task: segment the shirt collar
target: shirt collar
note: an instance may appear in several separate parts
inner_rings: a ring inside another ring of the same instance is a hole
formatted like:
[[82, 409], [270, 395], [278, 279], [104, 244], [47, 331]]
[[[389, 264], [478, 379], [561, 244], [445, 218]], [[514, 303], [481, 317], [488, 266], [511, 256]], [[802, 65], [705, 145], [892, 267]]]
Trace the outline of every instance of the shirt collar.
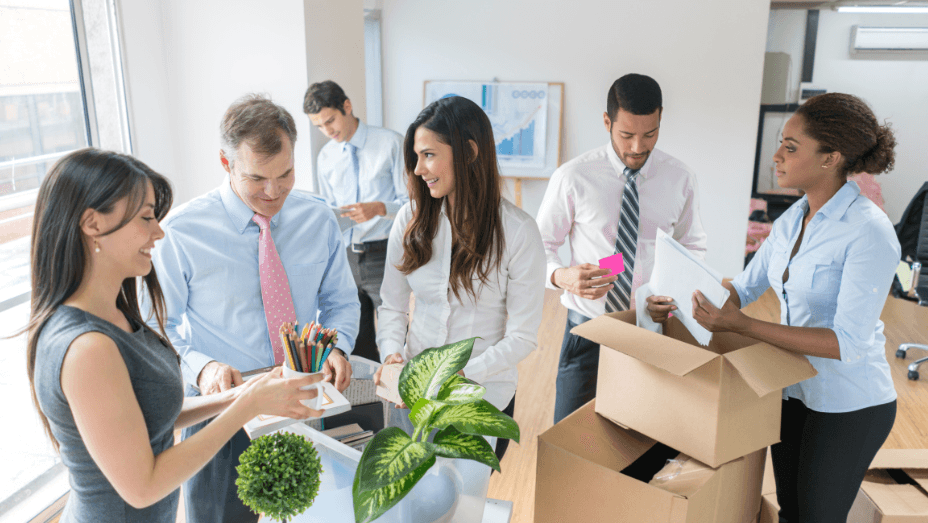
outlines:
[[[627, 166], [621, 160], [618, 156], [610, 140], [606, 147], [607, 149], [607, 155], [611, 164], [619, 175], [623, 175]], [[639, 171], [639, 176], [646, 179], [652, 162], [654, 152], [652, 149], [651, 153], [645, 163]]]
[[[258, 226], [251, 220], [256, 213], [248, 207], [232, 189], [229, 176], [226, 176], [220, 188], [220, 195], [222, 203], [231, 221], [240, 234], [244, 233], [247, 228], [251, 225]], [[271, 218], [270, 225], [274, 229], [279, 222], [280, 211], [276, 215]]]
[[[837, 220], [843, 217], [852, 203], [854, 202], [861, 192], [859, 187], [854, 181], [849, 181], [818, 211], [830, 219]], [[802, 203], [803, 210], [807, 213], [809, 209], [808, 199], [807, 195], [803, 196]]]
[[358, 118], [358, 126], [351, 139], [343, 144], [342, 148], [345, 152], [349, 143], [354, 146], [359, 150], [363, 148], [366, 142], [368, 127]]

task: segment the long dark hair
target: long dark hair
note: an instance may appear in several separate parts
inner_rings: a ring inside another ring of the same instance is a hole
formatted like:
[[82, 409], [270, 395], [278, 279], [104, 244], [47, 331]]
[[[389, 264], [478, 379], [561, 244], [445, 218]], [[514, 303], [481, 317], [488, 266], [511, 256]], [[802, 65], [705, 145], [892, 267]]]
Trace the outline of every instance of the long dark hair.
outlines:
[[[24, 330], [28, 331], [27, 348], [27, 369], [33, 401], [46, 431], [56, 451], [59, 446], [39, 405], [34, 382], [37, 346], [41, 332], [52, 315], [81, 285], [88, 262], [90, 246], [84, 242], [80, 226], [82, 216], [88, 208], [103, 213], [112, 212], [117, 202], [128, 198], [125, 214], [118, 225], [103, 235], [111, 234], [125, 225], [139, 212], [145, 202], [148, 183], [153, 187], [155, 198], [154, 214], [159, 221], [166, 215], [172, 204], [172, 192], [169, 181], [137, 159], [118, 153], [87, 148], [66, 155], [55, 164], [42, 182], [35, 207], [32, 232], [31, 269], [31, 310], [29, 323]], [[123, 281], [116, 305], [125, 316], [145, 326], [139, 307], [136, 278], [128, 278]], [[161, 337], [168, 345], [164, 330], [165, 307], [162, 293], [154, 268], [142, 279], [151, 300], [153, 313], [158, 323]]]
[[[403, 242], [404, 254], [398, 270], [407, 275], [429, 262], [432, 255], [432, 242], [438, 230], [441, 207], [448, 198], [436, 199], [431, 196], [425, 182], [413, 174], [417, 164], [417, 156], [414, 150], [414, 139], [417, 129], [421, 126], [435, 133], [439, 140], [452, 148], [453, 162], [455, 205], [448, 212], [453, 235], [452, 254], [449, 283], [459, 301], [461, 289], [474, 298], [473, 277], [479, 279], [481, 285], [487, 284], [491, 269], [499, 270], [505, 241], [500, 213], [501, 183], [492, 128], [489, 119], [482, 109], [473, 102], [463, 97], [450, 97], [435, 101], [423, 110], [407, 130], [404, 149], [410, 199], [414, 203], [412, 218], [405, 233]], [[478, 146], [476, 158], [470, 145], [471, 139]]]

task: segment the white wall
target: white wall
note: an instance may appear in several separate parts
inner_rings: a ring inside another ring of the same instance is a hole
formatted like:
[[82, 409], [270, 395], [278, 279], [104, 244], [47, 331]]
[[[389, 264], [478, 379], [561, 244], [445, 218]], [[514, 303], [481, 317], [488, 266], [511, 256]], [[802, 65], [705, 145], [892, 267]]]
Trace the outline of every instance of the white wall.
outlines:
[[[364, 0], [305, 0], [305, 16], [308, 82], [303, 88], [303, 95], [309, 84], [329, 80], [335, 81], [345, 92], [352, 103], [353, 114], [362, 120], [366, 120], [366, 98], [364, 35]], [[320, 150], [329, 140], [324, 134], [310, 125], [309, 144], [313, 166]], [[302, 113], [302, 97], [301, 93], [299, 115], [308, 122], [308, 117]]]
[[[579, 0], [567, 3], [559, 0], [436, 2], [432, 0], [383, 0], [384, 101], [386, 126], [402, 132], [422, 108], [423, 81], [435, 80], [565, 81], [564, 161], [608, 141], [602, 122], [607, 89], [615, 79], [631, 71], [651, 75], [663, 86], [665, 112], [658, 147], [681, 159], [697, 172], [701, 194], [702, 216], [709, 238], [708, 262], [731, 277], [742, 269], [769, 4], [761, 1], [673, 0], [658, 2]], [[547, 182], [523, 183], [523, 208], [535, 214]]]
[[249, 92], [268, 93], [275, 102], [287, 108], [296, 120], [298, 132], [296, 155], [297, 188], [311, 188], [311, 156], [308, 142], [309, 122], [302, 112], [302, 98], [307, 86], [307, 67], [304, 4], [297, 1], [275, 2], [272, 10], [267, 4], [242, 0], [118, 0], [129, 103], [130, 125], [135, 155], [171, 179], [175, 188], [175, 203], [181, 203], [217, 187], [225, 174], [219, 162], [219, 123], [227, 107], [237, 98]]
[[[860, 97], [869, 103], [879, 119], [891, 122], [897, 141], [895, 170], [876, 178], [882, 188], [887, 214], [893, 222], [898, 222], [906, 206], [920, 186], [928, 179], [928, 154], [924, 145], [928, 142], [928, 62], [924, 56], [906, 59], [882, 56], [871, 59], [852, 58], [849, 52], [850, 34], [852, 25], [896, 27], [928, 26], [928, 15], [848, 14], [822, 10], [820, 15], [812, 83], [831, 92], [846, 92]], [[787, 51], [796, 44], [784, 35], [803, 33], [805, 26], [805, 11], [784, 11], [771, 12], [768, 51]], [[793, 61], [801, 62], [801, 55]]]

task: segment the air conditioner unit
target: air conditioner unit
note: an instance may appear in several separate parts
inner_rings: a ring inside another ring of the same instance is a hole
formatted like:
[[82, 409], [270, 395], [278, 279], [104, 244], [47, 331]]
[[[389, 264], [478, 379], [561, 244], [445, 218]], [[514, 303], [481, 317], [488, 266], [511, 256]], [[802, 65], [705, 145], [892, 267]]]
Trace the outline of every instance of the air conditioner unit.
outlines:
[[851, 30], [850, 55], [883, 54], [918, 54], [928, 57], [928, 27], [867, 27], [854, 25]]

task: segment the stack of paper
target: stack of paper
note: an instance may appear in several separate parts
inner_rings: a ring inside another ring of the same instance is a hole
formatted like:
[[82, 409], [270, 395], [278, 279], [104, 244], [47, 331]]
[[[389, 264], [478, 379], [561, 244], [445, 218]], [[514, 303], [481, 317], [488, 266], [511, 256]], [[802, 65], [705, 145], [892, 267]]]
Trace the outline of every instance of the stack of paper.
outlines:
[[731, 293], [721, 285], [722, 275], [686, 249], [663, 231], [658, 229], [656, 242], [654, 267], [649, 285], [653, 295], [666, 296], [671, 297], [677, 309], [673, 314], [683, 323], [698, 342], [705, 346], [711, 341], [712, 333], [698, 324], [693, 317], [692, 295], [698, 289], [714, 305], [720, 309]]
[[357, 423], [322, 431], [322, 433], [346, 445], [362, 452], [367, 443], [374, 437], [373, 431], [367, 430], [363, 430]]

